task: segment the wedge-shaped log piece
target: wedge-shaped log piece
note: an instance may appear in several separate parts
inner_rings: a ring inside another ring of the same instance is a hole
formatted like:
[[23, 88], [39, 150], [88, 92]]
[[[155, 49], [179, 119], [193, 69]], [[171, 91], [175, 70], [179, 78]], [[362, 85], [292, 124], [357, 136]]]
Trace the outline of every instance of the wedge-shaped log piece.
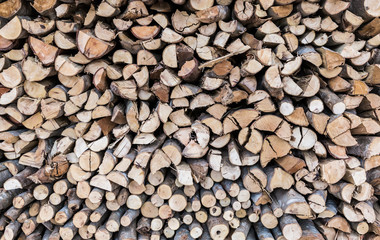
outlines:
[[29, 53], [29, 46], [26, 42], [22, 47], [23, 48], [17, 49], [13, 49], [8, 52], [4, 53], [4, 55], [2, 55], [10, 60], [15, 61], [20, 61], [26, 58]]
[[38, 19], [31, 20], [24, 18], [22, 20], [21, 18], [22, 26], [28, 33], [29, 33], [33, 35], [42, 36], [47, 34], [54, 30], [55, 26], [55, 21], [53, 20], [46, 20]]
[[163, 168], [166, 168], [170, 166], [171, 162], [170, 158], [160, 149], [157, 149], [152, 156], [152, 158], [150, 161], [150, 169], [152, 174], [154, 174], [158, 171]]
[[55, 70], [62, 74], [66, 76], [74, 76], [81, 72], [83, 70], [84, 66], [76, 64], [70, 60], [69, 61], [69, 56], [65, 55], [60, 55], [56, 57], [55, 62]]
[[238, 137], [239, 144], [252, 153], [255, 154], [259, 153], [262, 147], [263, 142], [263, 138], [261, 133], [255, 129], [246, 127], [240, 130]]
[[191, 14], [189, 15], [186, 11], [182, 11], [176, 10], [171, 19], [172, 19], [172, 24], [175, 30], [179, 33], [184, 35], [188, 35], [194, 33], [198, 28], [200, 24], [200, 23], [197, 19], [195, 14]]
[[352, 137], [350, 130], [350, 121], [346, 118], [342, 116], [341, 116], [334, 119], [330, 119], [329, 123], [327, 124], [326, 131], [328, 135], [334, 143], [338, 145], [347, 147], [349, 146], [353, 146], [357, 144], [356, 140]]
[[241, 109], [227, 115], [223, 121], [223, 126], [224, 134], [226, 134], [239, 129], [240, 128], [244, 128], [248, 126], [253, 121], [257, 119], [260, 115], [259, 111], [252, 109], [249, 108], [245, 109]]
[[41, 168], [42, 167], [46, 156], [45, 155], [46, 152], [50, 152], [49, 151], [51, 147], [49, 142], [44, 140], [40, 140], [37, 148], [35, 151], [31, 151], [26, 153], [22, 155], [19, 161], [19, 163], [24, 165], [33, 167], [37, 168]]
[[326, 205], [327, 195], [328, 194], [326, 190], [317, 190], [308, 197], [309, 204], [312, 210], [317, 213], [321, 213], [326, 209]]
[[168, 156], [170, 160], [174, 165], [178, 165], [181, 162], [182, 156], [181, 154], [182, 150], [179, 144], [174, 140], [168, 140], [163, 144], [162, 149], [162, 151]]
[[167, 86], [169, 87], [173, 87], [181, 83], [181, 79], [172, 71], [168, 69], [165, 69], [160, 75], [161, 82]]
[[282, 157], [288, 154], [291, 148], [291, 146], [288, 142], [281, 139], [275, 135], [268, 135], [264, 140], [263, 146], [261, 151], [260, 154], [260, 162], [262, 167], [265, 167], [272, 159], [276, 159], [280, 157]]
[[281, 74], [286, 76], [294, 74], [294, 73], [300, 69], [302, 62], [302, 58], [300, 57], [296, 57], [295, 59], [288, 62], [284, 64], [284, 66], [282, 70], [281, 69]]
[[380, 133], [380, 127], [379, 123], [375, 120], [371, 118], [362, 118], [361, 121], [360, 125], [359, 125], [353, 129], [352, 130], [352, 134], [357, 135], [373, 135], [378, 133], [379, 131]]
[[36, 11], [42, 15], [46, 16], [55, 17], [55, 13], [54, 9], [55, 7], [58, 3], [58, 1], [54, 0], [50, 0], [46, 1], [42, 0], [38, 0], [33, 2], [32, 6]]
[[155, 55], [149, 51], [145, 50], [139, 50], [137, 54], [137, 65], [141, 65], [152, 66], [157, 65], [158, 60], [157, 60]]
[[110, 86], [112, 92], [121, 97], [127, 99], [132, 100], [136, 100], [137, 98], [137, 88], [136, 84], [134, 80], [130, 80], [126, 81], [113, 81]]
[[344, 232], [349, 233], [351, 232], [351, 228], [349, 224], [345, 218], [341, 216], [338, 215], [331, 218], [332, 219], [327, 220], [327, 226], [330, 227], [331, 227]]
[[196, 141], [192, 140], [191, 139], [187, 146], [183, 149], [182, 154], [184, 157], [189, 158], [200, 158], [204, 156], [208, 151], [209, 147], [202, 148]]
[[4, 18], [9, 19], [15, 15], [17, 14], [20, 15], [27, 15], [28, 11], [27, 6], [25, 6], [25, 3], [21, 0], [9, 0], [2, 2], [0, 5], [0, 17]]
[[153, 39], [160, 31], [160, 27], [158, 26], [136, 26], [131, 28], [131, 33], [137, 38], [141, 40], [146, 40]]
[[275, 160], [285, 171], [291, 174], [295, 173], [302, 168], [306, 166], [305, 162], [303, 159], [290, 155], [286, 155], [286, 156], [279, 158]]
[[254, 193], [258, 193], [262, 191], [267, 185], [267, 176], [261, 167], [260, 167], [256, 165], [249, 168], [243, 168], [242, 174], [243, 186], [249, 191]]
[[279, 189], [274, 190], [274, 194], [283, 210], [285, 214], [292, 214], [307, 217], [307, 216], [311, 216], [311, 210], [309, 205], [306, 201], [304, 197], [293, 189], [287, 190]]
[[112, 182], [123, 187], [127, 188], [129, 181], [129, 180], [126, 173], [124, 172], [116, 171], [114, 170], [107, 174], [107, 179]]
[[283, 85], [278, 66], [270, 66], [266, 71], [263, 80], [263, 84], [270, 94], [272, 96], [276, 98], [281, 99], [285, 96], [282, 89], [284, 85]]
[[10, 50], [17, 42], [18, 41], [13, 41], [5, 39], [5, 38], [0, 36], [0, 50], [5, 51]]
[[30, 47], [34, 53], [44, 65], [49, 65], [53, 63], [54, 63], [55, 59], [58, 55], [59, 49], [38, 39], [31, 36], [29, 38], [29, 43]]
[[37, 171], [33, 168], [29, 167], [25, 168], [25, 169], [6, 181], [4, 183], [4, 189], [8, 191], [16, 189], [22, 189], [28, 187], [32, 182], [28, 177]]
[[212, 23], [217, 22], [221, 20], [224, 20], [229, 14], [229, 10], [227, 6], [218, 5], [203, 10], [197, 11], [196, 14], [198, 20], [203, 23]]
[[182, 66], [179, 72], [178, 71], [178, 76], [182, 78], [184, 81], [188, 82], [192, 82], [196, 81], [200, 74], [201, 73], [199, 69], [198, 68], [198, 60], [195, 59], [197, 58], [192, 58], [194, 59], [185, 62]]
[[320, 170], [321, 176], [323, 180], [330, 184], [334, 184], [336, 183], [344, 177], [346, 169], [346, 165], [344, 161], [343, 160], [327, 159], [320, 162]]
[[40, 81], [56, 73], [53, 69], [53, 67], [48, 67], [46, 68], [42, 66], [41, 62], [33, 58], [29, 57], [22, 63], [22, 70], [24, 75], [28, 81]]
[[175, 86], [172, 91], [170, 97], [171, 99], [182, 98], [191, 96], [196, 95], [202, 91], [202, 89], [197, 86], [190, 84], [182, 84]]
[[348, 221], [353, 222], [359, 222], [364, 221], [364, 217], [359, 210], [352, 208], [354, 207], [349, 204], [344, 202], [341, 202], [339, 205], [339, 210], [344, 216]]
[[77, 35], [77, 44], [78, 50], [88, 58], [91, 59], [97, 59], [102, 57], [110, 51], [112, 50], [115, 45], [113, 42], [106, 42], [97, 38], [92, 34], [91, 30], [80, 30]]
[[115, 185], [110, 182], [105, 175], [101, 175], [99, 174], [91, 178], [90, 185], [107, 191], [112, 191], [115, 187]]
[[22, 69], [20, 64], [18, 63], [11, 65], [10, 67], [4, 70], [0, 73], [0, 83], [4, 86], [9, 88], [13, 88], [17, 86], [23, 82], [24, 80], [24, 76], [22, 73]]
[[[124, 19], [134, 19], [148, 16], [149, 13], [143, 1], [132, 1], [134, 2], [129, 2], [127, 7], [126, 11], [122, 14]], [[119, 7], [121, 6], [116, 6]], [[121, 0], [120, 2], [122, 2]]]
[[6, 24], [0, 29], [0, 36], [8, 40], [14, 40], [25, 37], [26, 31], [23, 29], [21, 21], [22, 18], [18, 16], [16, 16], [13, 18]]
[[147, 119], [143, 122], [142, 123], [140, 127], [140, 131], [146, 133], [153, 133], [160, 125], [160, 121], [157, 112], [153, 112], [153, 113], [149, 115], [148, 119]]
[[266, 187], [267, 191], [272, 192], [276, 188], [289, 189], [295, 182], [293, 176], [286, 172], [280, 168], [266, 167], [264, 170], [267, 175], [268, 179], [268, 183]]
[[329, 70], [331, 70], [337, 67], [344, 65], [345, 61], [345, 58], [343, 57], [338, 53], [326, 48], [321, 48], [317, 50], [321, 53], [324, 66], [326, 68]]

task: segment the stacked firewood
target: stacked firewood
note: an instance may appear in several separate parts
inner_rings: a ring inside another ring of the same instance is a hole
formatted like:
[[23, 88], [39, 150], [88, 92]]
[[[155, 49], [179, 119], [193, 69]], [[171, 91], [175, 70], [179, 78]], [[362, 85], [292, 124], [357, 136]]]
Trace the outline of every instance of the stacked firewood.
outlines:
[[380, 0], [370, 0], [85, 0], [7, 0], [0, 3], [0, 152], [0, 240], [24, 239], [63, 240], [78, 239], [175, 239], [324, 240], [380, 240], [380, 205], [377, 197], [380, 193], [380, 32]]

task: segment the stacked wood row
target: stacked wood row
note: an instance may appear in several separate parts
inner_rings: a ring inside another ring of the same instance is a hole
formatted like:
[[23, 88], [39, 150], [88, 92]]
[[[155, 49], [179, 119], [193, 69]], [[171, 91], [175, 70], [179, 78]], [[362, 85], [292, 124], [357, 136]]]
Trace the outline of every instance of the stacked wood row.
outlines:
[[376, 0], [139, 0], [7, 0], [0, 3], [0, 170], [0, 240], [143, 239], [190, 239], [309, 240], [313, 239], [370, 240], [380, 239], [380, 100], [380, 2]]

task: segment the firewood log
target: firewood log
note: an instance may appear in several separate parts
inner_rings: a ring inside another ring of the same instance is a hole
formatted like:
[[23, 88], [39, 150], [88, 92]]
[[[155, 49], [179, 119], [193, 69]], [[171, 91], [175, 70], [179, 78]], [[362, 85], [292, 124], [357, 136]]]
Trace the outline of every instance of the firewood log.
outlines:
[[280, 189], [276, 189], [274, 193], [279, 203], [282, 207], [284, 211], [284, 213], [290, 213], [300, 215], [308, 216], [312, 213], [311, 212], [310, 206], [306, 203], [306, 201], [303, 196], [291, 189], [288, 191]]

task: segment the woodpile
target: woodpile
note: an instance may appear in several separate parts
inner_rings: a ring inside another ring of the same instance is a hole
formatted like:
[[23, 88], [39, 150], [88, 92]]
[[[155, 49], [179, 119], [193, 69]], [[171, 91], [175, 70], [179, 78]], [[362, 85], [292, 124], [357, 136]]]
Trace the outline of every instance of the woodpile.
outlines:
[[0, 160], [0, 240], [136, 239], [295, 240], [380, 240], [380, 232], [380, 68], [380, 0], [96, 0], [5, 0], [0, 3]]

